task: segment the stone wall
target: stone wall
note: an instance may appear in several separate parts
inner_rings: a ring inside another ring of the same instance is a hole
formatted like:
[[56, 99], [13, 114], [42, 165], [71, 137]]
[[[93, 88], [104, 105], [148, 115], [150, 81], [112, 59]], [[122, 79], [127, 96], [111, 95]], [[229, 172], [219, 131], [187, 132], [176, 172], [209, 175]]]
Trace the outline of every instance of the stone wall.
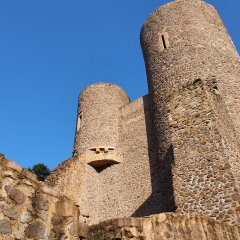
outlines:
[[46, 183], [70, 197], [80, 206], [80, 222], [91, 225], [107, 219], [128, 216], [136, 217], [171, 211], [200, 213], [233, 224], [240, 224], [239, 205], [240, 170], [239, 149], [240, 123], [239, 119], [240, 99], [239, 95], [240, 87], [240, 58], [222, 22], [214, 8], [200, 0], [178, 0], [160, 7], [144, 23], [141, 34], [141, 43], [145, 60], [150, 94], [130, 103], [128, 97], [122, 89], [114, 85], [101, 83], [89, 86], [80, 94], [78, 110], [78, 119], [73, 158], [63, 163], [52, 172]]
[[41, 182], [38, 182], [35, 175], [17, 165], [13, 162], [8, 160], [1, 156], [0, 159], [0, 216], [0, 239], [17, 239], [21, 240], [34, 239], [75, 239], [79, 239], [78, 235], [78, 226], [79, 210], [71, 200], [45, 185]]
[[57, 167], [46, 180], [46, 183], [70, 197], [80, 206], [80, 221], [90, 225], [108, 219], [127, 216], [143, 216], [158, 213], [165, 210], [167, 202], [163, 201], [161, 174], [161, 165], [158, 164], [154, 144], [154, 132], [151, 128], [152, 116], [149, 99], [149, 95], [144, 97], [124, 106], [118, 110], [118, 143], [116, 146], [119, 155], [123, 160], [121, 163], [113, 165], [101, 171], [98, 171], [88, 164], [88, 155], [82, 154], [65, 162]]
[[132, 218], [118, 219], [104, 222], [98, 225], [90, 227], [90, 229], [88, 240], [124, 240], [128, 239], [141, 240], [145, 239], [148, 240], [165, 240], [169, 239], [182, 240], [236, 240], [240, 239], [240, 229], [226, 224], [224, 224], [209, 218], [197, 215], [185, 214], [164, 213], [143, 218]]
[[230, 117], [222, 100], [221, 95], [214, 79], [207, 81], [208, 84], [204, 84], [199, 78], [195, 83], [187, 86], [170, 96], [167, 104], [169, 113], [168, 117], [174, 155], [173, 175], [174, 177], [174, 193], [178, 212], [193, 212], [212, 217], [222, 221], [234, 224], [240, 224], [240, 197], [238, 185], [239, 181], [240, 152], [239, 151], [239, 146]]

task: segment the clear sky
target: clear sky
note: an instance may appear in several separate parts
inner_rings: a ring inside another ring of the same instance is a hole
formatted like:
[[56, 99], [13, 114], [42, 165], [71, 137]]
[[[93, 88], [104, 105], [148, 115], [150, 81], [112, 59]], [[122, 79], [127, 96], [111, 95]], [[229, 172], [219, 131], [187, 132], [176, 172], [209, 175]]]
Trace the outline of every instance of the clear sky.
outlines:
[[[150, 13], [159, 6], [169, 1], [163, 0], [49, 0], [0, 0], [0, 87], [0, 106], [1, 110], [0, 121], [0, 152], [4, 153], [6, 157], [25, 167], [30, 167], [37, 163], [46, 163], [51, 169], [70, 157], [73, 146], [78, 95], [80, 91], [89, 84], [100, 81], [111, 82], [123, 87], [133, 100], [147, 93], [147, 85], [144, 65], [139, 42], [139, 35], [141, 26]], [[208, 0], [219, 12], [236, 46], [240, 51], [240, 0]]]

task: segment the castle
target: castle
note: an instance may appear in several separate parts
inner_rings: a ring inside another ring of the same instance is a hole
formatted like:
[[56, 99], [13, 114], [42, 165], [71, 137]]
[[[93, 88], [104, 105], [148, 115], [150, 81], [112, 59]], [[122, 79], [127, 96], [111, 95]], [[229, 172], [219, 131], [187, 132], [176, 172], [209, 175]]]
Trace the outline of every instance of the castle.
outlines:
[[[130, 103], [127, 94], [118, 86], [107, 83], [97, 83], [89, 86], [81, 92], [79, 99], [73, 157], [59, 165], [50, 175], [43, 184], [38, 182], [33, 175], [10, 161], [2, 157], [0, 164], [2, 171], [1, 209], [4, 219], [0, 221], [0, 236], [15, 236], [8, 239], [80, 239], [136, 239], [240, 239], [240, 139], [240, 59], [232, 41], [215, 9], [210, 5], [200, 0], [176, 0], [157, 9], [145, 22], [141, 31], [141, 45], [145, 61], [149, 90], [148, 94]], [[19, 213], [22, 225], [16, 222]], [[18, 231], [20, 237], [16, 238], [17, 229], [23, 229]]]

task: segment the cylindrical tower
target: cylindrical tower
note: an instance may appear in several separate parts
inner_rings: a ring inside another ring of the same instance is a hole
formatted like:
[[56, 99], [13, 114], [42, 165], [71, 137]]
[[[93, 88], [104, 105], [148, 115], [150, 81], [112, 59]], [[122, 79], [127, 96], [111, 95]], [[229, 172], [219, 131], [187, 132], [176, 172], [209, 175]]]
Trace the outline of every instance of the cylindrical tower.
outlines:
[[168, 188], [162, 190], [164, 195], [172, 189], [174, 201], [179, 212], [195, 212], [234, 224], [239, 224], [238, 201], [240, 195], [238, 191], [240, 180], [239, 176], [240, 162], [239, 139], [236, 135], [240, 136], [240, 94], [240, 58], [222, 22], [215, 9], [210, 5], [200, 0], [176, 0], [157, 9], [146, 21], [141, 32], [141, 43], [145, 61], [150, 95], [153, 103], [153, 112], [155, 130], [158, 141], [159, 159], [162, 166], [162, 182], [168, 182]]
[[87, 163], [95, 167], [102, 167], [112, 162], [121, 162], [117, 154], [118, 132], [118, 109], [128, 103], [129, 103], [129, 97], [121, 88], [115, 85], [107, 83], [98, 83], [89, 86], [82, 91], [79, 98], [78, 114], [74, 150], [74, 155], [80, 154], [85, 156]]
[[158, 125], [163, 114], [163, 111], [161, 106], [163, 101], [162, 97], [166, 96], [172, 92], [182, 88], [182, 86], [191, 83], [200, 78], [204, 81], [212, 76], [218, 80], [218, 85], [233, 121], [238, 134], [240, 136], [240, 121], [238, 120], [240, 116], [239, 112], [240, 104], [240, 59], [231, 39], [215, 9], [210, 5], [200, 0], [176, 0], [157, 9], [147, 20], [142, 27], [141, 36], [141, 44], [145, 61], [148, 80], [149, 88], [156, 110], [156, 125]]

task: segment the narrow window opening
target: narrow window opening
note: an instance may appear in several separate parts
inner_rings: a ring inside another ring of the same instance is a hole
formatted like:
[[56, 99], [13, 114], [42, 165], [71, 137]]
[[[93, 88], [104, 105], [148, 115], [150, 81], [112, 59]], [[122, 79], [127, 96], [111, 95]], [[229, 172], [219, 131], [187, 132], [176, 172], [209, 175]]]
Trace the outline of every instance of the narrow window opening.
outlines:
[[164, 35], [162, 35], [162, 39], [164, 48], [165, 50], [167, 48], [165, 39]]
[[81, 111], [78, 116], [77, 127], [77, 131], [79, 131], [82, 125], [82, 111]]
[[168, 34], [169, 33], [165, 32], [161, 34], [159, 34], [159, 38], [160, 50], [162, 51], [170, 47], [169, 38]]

